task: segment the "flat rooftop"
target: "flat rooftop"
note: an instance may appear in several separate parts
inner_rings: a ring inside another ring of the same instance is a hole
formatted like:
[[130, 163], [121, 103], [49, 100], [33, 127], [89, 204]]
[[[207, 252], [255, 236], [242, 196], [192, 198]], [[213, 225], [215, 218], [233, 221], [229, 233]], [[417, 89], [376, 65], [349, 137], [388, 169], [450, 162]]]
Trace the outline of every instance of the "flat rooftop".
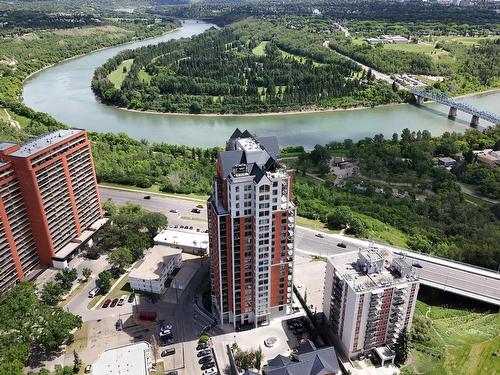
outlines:
[[57, 251], [53, 257], [53, 259], [55, 258], [58, 260], [64, 260], [84, 243], [88, 241], [95, 233], [99, 229], [110, 219], [106, 218], [102, 218], [97, 220], [87, 229], [82, 231], [81, 235], [71, 240], [71, 241], [58, 251]]
[[184, 229], [174, 229], [170, 228], [162, 231], [154, 238], [154, 242], [157, 244], [172, 246], [179, 246], [197, 248], [203, 250], [207, 250], [209, 244], [208, 233], [198, 232], [194, 230]]
[[27, 157], [35, 154], [47, 148], [63, 141], [79, 133], [84, 131], [80, 129], [62, 129], [47, 134], [33, 140], [24, 144], [16, 151], [10, 154], [10, 156], [15, 157]]
[[8, 142], [1, 142], [0, 145], [0, 151], [1, 151], [5, 150], [9, 148], [17, 145], [16, 143]]
[[100, 354], [98, 359], [92, 366], [92, 375], [148, 375], [151, 367], [150, 352], [150, 345], [146, 342], [140, 342], [138, 343], [132, 344], [107, 350]]
[[143, 279], [158, 279], [162, 275], [161, 271], [164, 264], [168, 264], [173, 257], [181, 254], [183, 250], [161, 245], [155, 245], [145, 253], [143, 261], [129, 273], [129, 277], [133, 277]]
[[[407, 277], [401, 277], [398, 273], [393, 271], [391, 266], [394, 258], [401, 258], [398, 256], [394, 256], [391, 252], [386, 249], [378, 249], [374, 252], [374, 258], [378, 255], [384, 259], [384, 264], [382, 270], [378, 272], [367, 274], [360, 270], [356, 263], [359, 257], [359, 252], [354, 252], [337, 255], [327, 259], [334, 267], [340, 278], [344, 280], [351, 288], [357, 292], [361, 292], [374, 291], [388, 287], [402, 285], [417, 279], [412, 274]], [[364, 255], [366, 256], [366, 251], [362, 250]], [[401, 261], [396, 260], [395, 264]]]

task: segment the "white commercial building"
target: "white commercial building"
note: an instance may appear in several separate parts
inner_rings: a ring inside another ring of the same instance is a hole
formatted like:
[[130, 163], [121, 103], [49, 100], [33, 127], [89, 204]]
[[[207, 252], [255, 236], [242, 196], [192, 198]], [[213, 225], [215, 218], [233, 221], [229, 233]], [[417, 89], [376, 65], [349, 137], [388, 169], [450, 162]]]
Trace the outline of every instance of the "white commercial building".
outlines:
[[180, 249], [184, 252], [202, 256], [207, 254], [209, 243], [208, 233], [195, 231], [196, 230], [171, 228], [161, 231], [154, 239], [154, 243], [158, 245], [163, 245]]
[[351, 358], [378, 348], [392, 347], [403, 328], [410, 329], [419, 287], [419, 283], [412, 266], [406, 262], [403, 258], [395, 256], [387, 250], [370, 248], [355, 252], [336, 256], [327, 260], [323, 308], [328, 324], [340, 342], [345, 353]]
[[166, 281], [172, 274], [174, 270], [180, 268], [182, 264], [182, 259], [181, 250], [161, 245], [156, 245], [146, 252], [143, 262], [140, 264], [129, 273], [129, 281], [131, 289], [135, 291], [140, 291], [157, 294], [163, 294], [166, 288]]
[[97, 360], [92, 366], [92, 375], [149, 375], [152, 364], [150, 354], [150, 346], [148, 342], [143, 341], [141, 342], [110, 349], [109, 349], [100, 354]]

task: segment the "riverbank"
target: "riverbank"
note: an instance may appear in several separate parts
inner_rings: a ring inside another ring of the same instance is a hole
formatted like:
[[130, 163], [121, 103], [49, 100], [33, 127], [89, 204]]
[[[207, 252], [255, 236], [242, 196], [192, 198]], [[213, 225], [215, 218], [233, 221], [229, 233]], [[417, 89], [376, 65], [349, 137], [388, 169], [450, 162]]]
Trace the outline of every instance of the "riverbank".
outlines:
[[[44, 71], [45, 70], [55, 66], [75, 59], [95, 53], [119, 46], [126, 46], [127, 44], [131, 44], [135, 43], [139, 41], [145, 41], [153, 39], [172, 33], [181, 29], [183, 25], [157, 35], [151, 36], [141, 39], [142, 38], [134, 39], [124, 43], [120, 43], [112, 44], [108, 46], [99, 48], [85, 53], [81, 53], [64, 59], [54, 63], [50, 64], [27, 75], [22, 81], [22, 86], [24, 86], [25, 82], [34, 76]], [[21, 98], [22, 100], [22, 93]]]
[[[369, 106], [358, 106], [343, 108], [311, 109], [287, 111], [275, 112], [263, 112], [241, 113], [237, 114], [233, 113], [202, 113], [198, 114], [174, 112], [163, 112], [144, 110], [139, 110], [120, 107], [110, 105], [100, 102], [103, 104], [120, 110], [134, 113], [138, 113], [155, 115], [178, 116], [212, 117], [251, 117], [274, 116], [299, 115], [302, 114], [323, 113], [353, 111], [397, 106], [411, 104], [406, 102], [400, 103], [391, 103]], [[485, 94], [483, 95], [500, 92], [500, 88], [493, 88], [484, 91], [476, 92], [453, 97], [455, 99], [461, 99]]]
[[308, 114], [319, 113], [339, 112], [363, 110], [378, 108], [389, 107], [408, 104], [410, 103], [392, 103], [370, 106], [359, 106], [344, 108], [318, 109], [311, 109], [276, 112], [268, 112], [246, 113], [237, 114], [229, 113], [202, 113], [198, 114], [188, 113], [164, 112], [150, 111], [146, 111], [124, 108], [122, 107], [112, 106], [102, 103], [103, 104], [117, 109], [123, 111], [136, 113], [156, 115], [177, 116], [211, 117], [254, 117], [277, 116]]

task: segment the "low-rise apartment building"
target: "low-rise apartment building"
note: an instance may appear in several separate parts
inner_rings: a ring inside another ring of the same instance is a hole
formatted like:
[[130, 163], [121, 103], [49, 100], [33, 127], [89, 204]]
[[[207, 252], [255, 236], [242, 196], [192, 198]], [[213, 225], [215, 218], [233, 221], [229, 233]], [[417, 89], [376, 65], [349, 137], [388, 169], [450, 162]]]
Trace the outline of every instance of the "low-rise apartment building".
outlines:
[[160, 245], [156, 245], [147, 251], [142, 262], [129, 273], [129, 280], [130, 286], [133, 291], [139, 291], [156, 294], [160, 295], [164, 293], [167, 288], [166, 282], [175, 270], [180, 268], [182, 264], [182, 250]]
[[410, 329], [419, 287], [419, 283], [412, 266], [402, 258], [394, 255], [387, 250], [381, 249], [367, 248], [355, 253], [344, 254], [328, 259], [326, 270], [323, 308], [329, 326], [341, 345], [345, 353], [351, 358], [364, 354], [376, 348], [391, 347], [396, 341], [403, 328]]

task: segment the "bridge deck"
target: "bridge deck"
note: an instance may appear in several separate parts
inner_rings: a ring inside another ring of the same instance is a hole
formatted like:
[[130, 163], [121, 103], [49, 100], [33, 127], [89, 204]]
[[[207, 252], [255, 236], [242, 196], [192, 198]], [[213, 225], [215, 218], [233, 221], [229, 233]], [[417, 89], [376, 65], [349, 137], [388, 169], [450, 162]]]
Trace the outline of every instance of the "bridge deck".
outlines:
[[433, 90], [421, 90], [413, 87], [409, 89], [411, 93], [417, 96], [425, 98], [450, 107], [456, 108], [456, 109], [471, 115], [495, 124], [500, 124], [500, 116], [494, 113], [487, 111], [480, 110], [473, 106], [469, 104], [455, 101], [454, 99], [441, 92]]

